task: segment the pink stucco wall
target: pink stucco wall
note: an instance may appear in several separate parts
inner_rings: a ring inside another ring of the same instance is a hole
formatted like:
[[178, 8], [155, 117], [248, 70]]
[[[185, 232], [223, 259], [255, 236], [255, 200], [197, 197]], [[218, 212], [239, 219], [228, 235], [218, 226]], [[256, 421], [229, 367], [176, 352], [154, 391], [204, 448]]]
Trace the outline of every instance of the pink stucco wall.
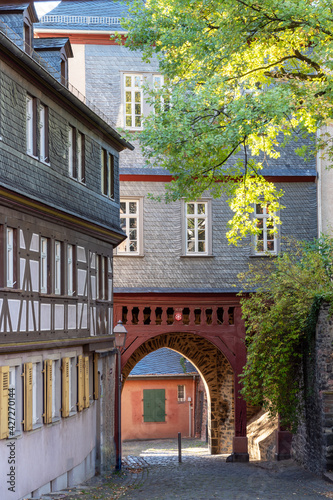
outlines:
[[[167, 438], [177, 437], [179, 431], [184, 437], [189, 435], [189, 414], [191, 405], [191, 436], [194, 436], [194, 419], [195, 393], [195, 387], [196, 381], [192, 378], [184, 378], [180, 377], [170, 379], [166, 378], [160, 379], [134, 379], [128, 378], [125, 383], [122, 393], [122, 440]], [[165, 389], [165, 411], [166, 413], [165, 422], [144, 422], [143, 413], [143, 389]], [[177, 385], [185, 385], [185, 402], [178, 402], [177, 395]], [[187, 401], [190, 396], [191, 402]]]

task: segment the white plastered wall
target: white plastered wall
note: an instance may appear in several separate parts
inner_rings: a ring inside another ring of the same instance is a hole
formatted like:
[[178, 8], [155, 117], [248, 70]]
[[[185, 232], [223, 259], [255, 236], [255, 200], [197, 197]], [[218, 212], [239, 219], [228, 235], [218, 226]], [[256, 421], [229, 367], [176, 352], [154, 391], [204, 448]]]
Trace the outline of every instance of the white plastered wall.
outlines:
[[81, 92], [81, 94], [86, 95], [86, 89], [85, 66], [85, 45], [81, 44], [72, 44], [72, 49], [74, 57], [69, 59], [68, 67], [69, 75], [69, 81], [75, 88]]
[[[326, 234], [333, 235], [333, 169], [331, 163], [320, 151], [317, 156], [318, 187], [318, 236], [323, 233]], [[333, 124], [321, 129], [321, 131], [317, 134], [329, 134], [332, 138], [333, 134]]]

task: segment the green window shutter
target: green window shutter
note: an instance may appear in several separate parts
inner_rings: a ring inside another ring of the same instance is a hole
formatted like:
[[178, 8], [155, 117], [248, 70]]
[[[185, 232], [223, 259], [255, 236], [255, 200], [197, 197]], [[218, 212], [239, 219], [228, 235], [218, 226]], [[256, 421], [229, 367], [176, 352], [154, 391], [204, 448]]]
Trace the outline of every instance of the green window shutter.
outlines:
[[165, 389], [143, 389], [144, 414], [144, 422], [165, 422]]

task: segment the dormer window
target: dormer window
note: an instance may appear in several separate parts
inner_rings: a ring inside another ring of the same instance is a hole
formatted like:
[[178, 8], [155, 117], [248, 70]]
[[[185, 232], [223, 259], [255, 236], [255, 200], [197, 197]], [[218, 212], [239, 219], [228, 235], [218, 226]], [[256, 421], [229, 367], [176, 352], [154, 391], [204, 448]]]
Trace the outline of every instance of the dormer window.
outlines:
[[67, 58], [65, 59], [62, 54], [61, 59], [61, 83], [65, 86], [67, 86], [68, 80], [68, 63]]
[[25, 52], [30, 55], [31, 55], [32, 51], [32, 27], [27, 20], [24, 23], [24, 34]]

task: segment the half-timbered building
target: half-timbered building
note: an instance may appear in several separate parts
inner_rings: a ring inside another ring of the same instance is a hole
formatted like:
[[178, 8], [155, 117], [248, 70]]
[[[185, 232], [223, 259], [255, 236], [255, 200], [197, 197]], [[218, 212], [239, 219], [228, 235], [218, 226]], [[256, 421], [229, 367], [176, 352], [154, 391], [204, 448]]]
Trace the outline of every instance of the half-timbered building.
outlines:
[[68, 61], [73, 55], [69, 39], [40, 40], [33, 49], [33, 25], [38, 19], [32, 2], [15, 1], [0, 5], [0, 391], [0, 499], [39, 498], [40, 494], [58, 490], [78, 483], [95, 474], [96, 470], [115, 466], [114, 431], [115, 356], [113, 326], [113, 250], [124, 238], [119, 219], [119, 153], [126, 148], [132, 148], [85, 98], [67, 82]]

